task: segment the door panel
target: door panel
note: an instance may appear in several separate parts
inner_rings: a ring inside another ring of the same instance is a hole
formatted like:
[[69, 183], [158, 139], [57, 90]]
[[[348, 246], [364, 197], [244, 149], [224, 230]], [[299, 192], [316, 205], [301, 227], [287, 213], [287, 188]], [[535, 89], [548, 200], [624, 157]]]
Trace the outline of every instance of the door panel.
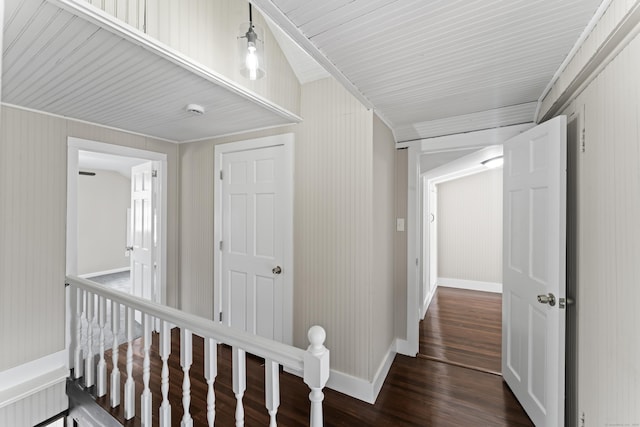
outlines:
[[[564, 379], [565, 313], [560, 300], [565, 298], [566, 218], [566, 117], [560, 116], [513, 138], [504, 144], [504, 199], [503, 320], [503, 377], [535, 424], [540, 427], [564, 425]], [[554, 301], [544, 301], [552, 294]]]
[[132, 227], [131, 232], [133, 249], [131, 253], [131, 271], [132, 291], [133, 295], [148, 299], [155, 300], [156, 295], [155, 288], [154, 260], [155, 256], [155, 222], [154, 218], [155, 202], [154, 194], [153, 161], [132, 167], [131, 182], [131, 207]]
[[[285, 204], [283, 200], [284, 170], [284, 146], [276, 146], [223, 154], [222, 171], [229, 177], [222, 179], [222, 270], [222, 316], [224, 324], [272, 339], [282, 340], [283, 275], [288, 271], [284, 263], [284, 244], [283, 225]], [[274, 274], [272, 270], [278, 265], [282, 268], [282, 274]]]

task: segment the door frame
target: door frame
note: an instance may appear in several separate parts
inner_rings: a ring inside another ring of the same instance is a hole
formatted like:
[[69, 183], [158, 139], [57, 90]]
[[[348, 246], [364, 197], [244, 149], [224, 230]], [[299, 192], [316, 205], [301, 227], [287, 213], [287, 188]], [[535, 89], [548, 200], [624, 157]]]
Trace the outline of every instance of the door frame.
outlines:
[[456, 149], [479, 148], [501, 144], [512, 137], [534, 126], [534, 122], [480, 131], [423, 139], [408, 146], [407, 187], [407, 260], [406, 339], [397, 339], [396, 344], [396, 351], [401, 354], [415, 357], [419, 349], [419, 324], [421, 316], [422, 306], [421, 295], [423, 283], [423, 259], [422, 247], [423, 225], [421, 220], [422, 198], [423, 191], [420, 170], [420, 156], [424, 154]]
[[283, 264], [287, 267], [286, 274], [282, 275], [284, 300], [283, 304], [283, 328], [282, 335], [284, 343], [293, 345], [293, 285], [294, 271], [293, 256], [294, 250], [293, 228], [294, 208], [293, 204], [294, 190], [294, 133], [284, 134], [215, 145], [214, 174], [214, 297], [214, 320], [219, 321], [222, 310], [222, 254], [219, 243], [222, 239], [222, 224], [223, 206], [221, 173], [224, 154], [280, 146], [284, 147], [284, 174], [285, 178], [284, 193], [285, 212], [284, 225], [284, 255]]
[[158, 249], [154, 260], [158, 265], [158, 285], [160, 296], [159, 300], [154, 302], [166, 305], [167, 289], [167, 193], [168, 189], [167, 180], [167, 154], [72, 137], [67, 137], [67, 219], [66, 242], [66, 275], [77, 275], [78, 235], [78, 220], [77, 213], [78, 201], [77, 186], [79, 173], [78, 156], [79, 151], [85, 151], [129, 157], [133, 157], [158, 162], [160, 179], [158, 193], [159, 220], [158, 237]]

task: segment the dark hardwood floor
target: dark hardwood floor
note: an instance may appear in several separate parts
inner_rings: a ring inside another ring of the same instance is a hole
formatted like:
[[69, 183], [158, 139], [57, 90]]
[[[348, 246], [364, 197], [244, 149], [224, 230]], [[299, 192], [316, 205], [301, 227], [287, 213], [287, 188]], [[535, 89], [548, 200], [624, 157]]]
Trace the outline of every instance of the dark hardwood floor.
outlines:
[[499, 374], [501, 370], [501, 337], [502, 321], [501, 294], [492, 293], [442, 287], [438, 288], [424, 319], [420, 324], [420, 338], [419, 353], [433, 360], [439, 360], [488, 372]]
[[[374, 406], [325, 388], [324, 419], [326, 426], [530, 426], [533, 425], [500, 376], [424, 358], [413, 358], [397, 355]], [[281, 404], [278, 413], [278, 425], [283, 426], [308, 426], [309, 411], [308, 388], [298, 377], [282, 372], [280, 376]], [[268, 417], [264, 404], [264, 373], [261, 359], [247, 356], [247, 390], [244, 398], [246, 426], [268, 426]], [[231, 350], [225, 346], [218, 346], [218, 376], [216, 380], [216, 426], [234, 426], [235, 399], [231, 386]], [[191, 384], [191, 413], [195, 426], [206, 425], [206, 386], [203, 375], [203, 340], [193, 336], [194, 362], [190, 372]], [[174, 328], [170, 362], [170, 397], [172, 408], [172, 424], [178, 426], [183, 413], [181, 399], [183, 373], [179, 365], [179, 331]], [[139, 426], [139, 396], [142, 390], [142, 353], [141, 340], [136, 340], [134, 348], [134, 378], [136, 382], [136, 417], [128, 422], [124, 421], [122, 405], [115, 409], [108, 408], [108, 397], [96, 400], [126, 426]], [[153, 425], [158, 425], [158, 409], [161, 402], [160, 383], [161, 362], [158, 352], [158, 336], [154, 334], [151, 355], [151, 387], [153, 395]], [[126, 378], [125, 369], [126, 345], [122, 345], [119, 355], [119, 366], [122, 373], [122, 387]], [[437, 320], [440, 324], [452, 321], [464, 326], [466, 320], [454, 321], [446, 310], [439, 310], [446, 317]], [[473, 302], [465, 303], [466, 311], [474, 311]], [[440, 304], [447, 298], [448, 293], [440, 293]], [[437, 317], [433, 312], [428, 321], [435, 321]], [[107, 356], [108, 368], [110, 373], [110, 355]], [[461, 304], [461, 298], [454, 298]], [[471, 327], [458, 326], [463, 329]]]

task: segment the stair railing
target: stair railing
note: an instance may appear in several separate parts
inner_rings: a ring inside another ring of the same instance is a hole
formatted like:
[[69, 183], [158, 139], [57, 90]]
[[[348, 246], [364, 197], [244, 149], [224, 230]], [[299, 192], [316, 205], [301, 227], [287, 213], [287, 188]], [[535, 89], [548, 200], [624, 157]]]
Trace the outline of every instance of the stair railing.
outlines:
[[[235, 421], [237, 427], [244, 425], [244, 409], [242, 401], [246, 386], [246, 352], [265, 359], [265, 405], [270, 417], [270, 426], [274, 427], [280, 400], [279, 381], [279, 366], [303, 373], [304, 382], [310, 387], [310, 427], [323, 427], [322, 391], [329, 377], [329, 350], [324, 347], [326, 335], [322, 327], [314, 326], [309, 329], [308, 336], [310, 343], [307, 351], [242, 331], [154, 302], [107, 288], [88, 280], [73, 276], [66, 276], [71, 307], [71, 366], [75, 380], [83, 377], [86, 388], [94, 386], [97, 397], [106, 396], [108, 377], [111, 383], [109, 401], [113, 409], [123, 403], [125, 419], [134, 418], [136, 411], [135, 384], [133, 380], [133, 355], [134, 323], [137, 311], [142, 319], [143, 361], [143, 389], [140, 397], [140, 417], [142, 426], [152, 426], [152, 395], [149, 388], [150, 374], [150, 351], [152, 329], [159, 330], [159, 353], [162, 361], [161, 382], [162, 401], [159, 411], [160, 427], [171, 426], [171, 408], [168, 397], [169, 389], [169, 374], [168, 361], [171, 350], [171, 328], [180, 327], [180, 364], [184, 373], [182, 388], [182, 404], [184, 412], [180, 427], [194, 426], [190, 413], [191, 391], [189, 371], [192, 363], [192, 335], [196, 334], [204, 339], [205, 375], [207, 386], [207, 418], [209, 426], [213, 426], [215, 418], [215, 397], [214, 388], [217, 371], [217, 343], [226, 344], [232, 348], [232, 367], [233, 389], [236, 399]], [[124, 330], [127, 344], [126, 365], [126, 379], [123, 396], [120, 395], [120, 372], [118, 366], [119, 347], [118, 336], [121, 331], [121, 307], [125, 312]], [[109, 329], [113, 336], [112, 351], [113, 370], [108, 375], [104, 352], [105, 333]], [[94, 350], [96, 340], [99, 347], [96, 364]], [[106, 323], [108, 309], [110, 313], [110, 322]]]

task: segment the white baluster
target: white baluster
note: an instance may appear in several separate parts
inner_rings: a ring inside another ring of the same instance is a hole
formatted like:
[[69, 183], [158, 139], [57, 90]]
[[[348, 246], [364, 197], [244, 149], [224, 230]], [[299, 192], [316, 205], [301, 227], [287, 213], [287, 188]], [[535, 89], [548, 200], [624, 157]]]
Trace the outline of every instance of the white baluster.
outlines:
[[111, 330], [113, 335], [112, 352], [112, 361], [113, 367], [111, 373], [110, 401], [112, 409], [116, 407], [120, 404], [120, 371], [118, 365], [119, 347], [118, 336], [120, 328], [120, 305], [115, 301], [111, 301]]
[[311, 402], [310, 427], [319, 427], [323, 426], [322, 402], [324, 398], [323, 389], [329, 377], [330, 368], [329, 365], [329, 351], [323, 345], [327, 334], [321, 326], [314, 326], [309, 329], [308, 336], [310, 344], [304, 357], [304, 382], [308, 385], [311, 390], [309, 397]]
[[72, 289], [75, 293], [76, 309], [76, 322], [75, 326], [76, 328], [75, 332], [76, 336], [75, 340], [74, 363], [74, 378], [77, 379], [83, 376], [83, 362], [82, 339], [82, 327], [84, 316], [84, 290], [78, 288], [72, 285]]
[[105, 324], [106, 316], [106, 299], [100, 295], [98, 298], [98, 320], [100, 329], [99, 342], [99, 361], [97, 366], [96, 381], [96, 394], [99, 398], [106, 394], [106, 363], [104, 357]]
[[183, 398], [182, 400], [184, 413], [181, 422], [181, 427], [193, 427], [193, 421], [189, 412], [191, 398], [190, 393], [190, 385], [189, 370], [192, 363], [192, 332], [184, 328], [181, 331], [181, 347], [180, 351], [181, 359], [181, 365], [183, 369]]
[[242, 400], [246, 387], [246, 360], [245, 351], [236, 347], [232, 347], [232, 360], [233, 382], [233, 390], [237, 401], [235, 414], [236, 422], [236, 427], [240, 427], [244, 426], [244, 409]]
[[205, 338], [205, 378], [208, 386], [207, 401], [207, 418], [209, 427], [213, 427], [215, 419], [215, 397], [214, 384], [217, 373], [217, 342], [211, 338]]
[[126, 363], [127, 379], [125, 383], [125, 391], [124, 395], [125, 403], [125, 419], [128, 420], [135, 416], [135, 383], [133, 379], [133, 331], [134, 317], [135, 313], [133, 308], [127, 307], [126, 324], [126, 331], [128, 344], [126, 358]]
[[143, 392], [141, 396], [141, 426], [152, 426], [152, 395], [149, 388], [150, 372], [150, 354], [149, 354], [152, 336], [151, 334], [153, 323], [152, 325], [153, 320], [151, 316], [145, 313], [143, 316], [143, 349], [144, 353], [143, 366]]
[[276, 418], [277, 412], [280, 402], [279, 375], [279, 364], [269, 359], [265, 359], [265, 396], [266, 406], [270, 416], [270, 427], [277, 427]]
[[86, 292], [86, 299], [87, 329], [87, 354], [85, 360], [85, 386], [90, 387], [94, 385], [95, 379], [95, 372], [93, 346], [93, 329], [95, 317], [94, 314], [94, 295], [89, 292]]
[[160, 407], [160, 427], [171, 427], [171, 407], [168, 399], [169, 383], [169, 376], [168, 361], [171, 351], [171, 333], [170, 324], [166, 321], [161, 321], [160, 328], [160, 355], [163, 362], [161, 376], [162, 403]]

